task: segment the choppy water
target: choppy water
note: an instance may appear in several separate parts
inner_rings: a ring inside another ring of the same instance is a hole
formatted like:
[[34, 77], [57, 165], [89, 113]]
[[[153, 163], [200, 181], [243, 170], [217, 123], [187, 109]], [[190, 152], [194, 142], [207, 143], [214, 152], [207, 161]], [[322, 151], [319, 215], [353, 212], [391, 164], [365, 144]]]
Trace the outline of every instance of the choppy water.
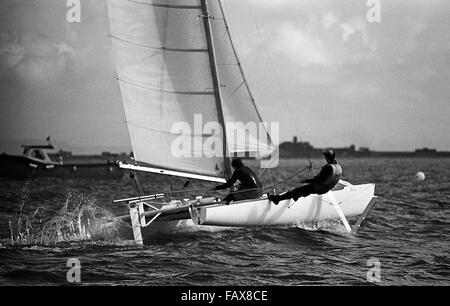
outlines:
[[[75, 181], [50, 179], [21, 181], [0, 180], [0, 285], [13, 285], [67, 284], [66, 275], [69, 269], [66, 265], [69, 258], [78, 258], [81, 264], [81, 284], [198, 285], [354, 285], [367, 285], [368, 260], [377, 259], [381, 265], [381, 285], [450, 285], [450, 207], [450, 159], [343, 159], [344, 179], [356, 183], [376, 182], [376, 193], [380, 196], [374, 209], [357, 236], [344, 235], [341, 224], [328, 224], [325, 229], [308, 230], [298, 229], [240, 229], [211, 233], [200, 232], [170, 234], [151, 238], [142, 249], [134, 246], [130, 242], [110, 235], [98, 237], [77, 236], [77, 221], [92, 217], [98, 218], [127, 213], [126, 207], [112, 204], [112, 200], [136, 195], [129, 179], [106, 181], [82, 180]], [[275, 181], [285, 178], [306, 165], [302, 160], [283, 160], [278, 168], [271, 171]], [[143, 176], [140, 180], [146, 192], [169, 189], [169, 177]], [[414, 175], [419, 170], [426, 173], [425, 182], [415, 182]], [[185, 182], [171, 179], [173, 189], [180, 189]], [[192, 182], [189, 188], [208, 187], [206, 183]], [[11, 245], [11, 227], [16, 244]], [[315, 166], [320, 166], [322, 160], [313, 160]], [[22, 240], [22, 244], [17, 244], [19, 233]]]

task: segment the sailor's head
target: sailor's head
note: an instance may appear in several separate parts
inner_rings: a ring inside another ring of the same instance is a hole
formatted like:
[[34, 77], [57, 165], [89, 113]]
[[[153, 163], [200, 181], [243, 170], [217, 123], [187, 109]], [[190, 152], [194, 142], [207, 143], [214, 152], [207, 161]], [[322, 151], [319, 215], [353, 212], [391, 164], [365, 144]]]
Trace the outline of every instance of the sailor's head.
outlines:
[[231, 163], [231, 164], [234, 169], [237, 169], [243, 166], [243, 163], [241, 159], [239, 158], [234, 158]]
[[325, 149], [322, 153], [328, 163], [335, 161], [335, 154], [334, 150], [333, 150], [329, 148], [328, 148], [326, 149]]

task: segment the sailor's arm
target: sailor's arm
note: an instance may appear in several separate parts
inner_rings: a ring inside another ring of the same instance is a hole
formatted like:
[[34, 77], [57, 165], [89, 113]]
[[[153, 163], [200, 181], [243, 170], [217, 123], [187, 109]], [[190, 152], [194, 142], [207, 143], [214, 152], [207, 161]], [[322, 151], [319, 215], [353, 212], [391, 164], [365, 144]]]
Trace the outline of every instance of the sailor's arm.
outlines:
[[221, 185], [216, 186], [215, 189], [216, 190], [226, 189], [231, 187], [238, 179], [237, 171], [234, 171], [234, 172], [231, 178], [225, 183]]

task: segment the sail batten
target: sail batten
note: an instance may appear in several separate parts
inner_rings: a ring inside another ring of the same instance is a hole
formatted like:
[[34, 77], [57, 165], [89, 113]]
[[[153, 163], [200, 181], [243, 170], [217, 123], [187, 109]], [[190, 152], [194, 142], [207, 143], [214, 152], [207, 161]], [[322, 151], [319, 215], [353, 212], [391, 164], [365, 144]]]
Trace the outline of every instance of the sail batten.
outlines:
[[181, 52], [207, 52], [209, 51], [205, 48], [201, 49], [178, 48], [173, 48], [161, 46], [152, 46], [143, 44], [136, 42], [131, 41], [111, 34], [110, 37], [113, 39], [137, 46], [144, 48], [145, 48], [164, 51]]
[[195, 5], [175, 5], [159, 3], [155, 2], [156, 3], [151, 2], [147, 2], [135, 0], [123, 0], [126, 1], [130, 1], [128, 2], [144, 5], [148, 5], [158, 7], [170, 8], [177, 9], [201, 9], [201, 6]]
[[119, 78], [117, 78], [119, 82], [123, 82], [133, 86], [141, 87], [140, 88], [152, 91], [156, 91], [164, 93], [179, 95], [214, 95], [214, 91], [176, 91], [163, 88], [152, 87], [148, 85], [137, 83], [139, 82], [127, 80]]
[[203, 138], [218, 137], [213, 134], [209, 133], [198, 133], [200, 134], [192, 133], [176, 133], [169, 130], [161, 130], [153, 129], [137, 124], [139, 123], [134, 123], [129, 121], [125, 121], [127, 124], [135, 126], [135, 127], [143, 129], [157, 133], [166, 134], [171, 135], [188, 137], [195, 138]]

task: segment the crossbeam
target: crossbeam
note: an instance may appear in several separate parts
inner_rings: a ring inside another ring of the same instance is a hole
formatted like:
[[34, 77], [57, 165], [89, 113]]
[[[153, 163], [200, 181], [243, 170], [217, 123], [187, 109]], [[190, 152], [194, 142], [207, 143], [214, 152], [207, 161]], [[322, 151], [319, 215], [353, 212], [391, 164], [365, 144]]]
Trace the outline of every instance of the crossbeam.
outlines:
[[[214, 198], [199, 199], [187, 201], [181, 205], [173, 207], [165, 208], [155, 209], [148, 211], [140, 212], [142, 216], [147, 218], [151, 218], [160, 213], [163, 215], [172, 214], [178, 213], [184, 211], [189, 211], [189, 207], [193, 206], [194, 208], [206, 206], [211, 206], [221, 204], [221, 198], [212, 197]], [[123, 221], [130, 221], [130, 217], [125, 214], [124, 216], [116, 217]], [[142, 203], [133, 203], [138, 206]]]
[[129, 202], [134, 201], [148, 200], [155, 199], [163, 198], [165, 195], [164, 193], [160, 193], [158, 194], [154, 194], [141, 196], [114, 200], [113, 203]]

